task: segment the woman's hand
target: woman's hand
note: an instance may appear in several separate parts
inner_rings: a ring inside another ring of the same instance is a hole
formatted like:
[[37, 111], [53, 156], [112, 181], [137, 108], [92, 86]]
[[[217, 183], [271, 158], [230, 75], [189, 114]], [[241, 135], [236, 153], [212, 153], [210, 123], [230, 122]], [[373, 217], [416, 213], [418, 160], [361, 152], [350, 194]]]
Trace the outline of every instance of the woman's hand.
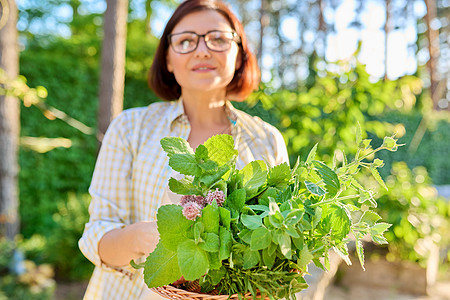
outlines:
[[106, 233], [100, 241], [98, 248], [100, 258], [105, 263], [109, 265], [118, 267], [128, 265], [132, 259], [136, 259], [144, 255], [147, 255], [155, 249], [159, 239], [159, 234], [157, 230], [157, 226], [156, 221], [142, 221], [124, 227], [112, 230]]
[[157, 230], [157, 225], [156, 221], [142, 221], [126, 226], [124, 229], [131, 240], [130, 241], [132, 249], [134, 249], [136, 256], [135, 258], [138, 258], [144, 255], [148, 255], [150, 253], [155, 249], [157, 244], [159, 240], [159, 234]]

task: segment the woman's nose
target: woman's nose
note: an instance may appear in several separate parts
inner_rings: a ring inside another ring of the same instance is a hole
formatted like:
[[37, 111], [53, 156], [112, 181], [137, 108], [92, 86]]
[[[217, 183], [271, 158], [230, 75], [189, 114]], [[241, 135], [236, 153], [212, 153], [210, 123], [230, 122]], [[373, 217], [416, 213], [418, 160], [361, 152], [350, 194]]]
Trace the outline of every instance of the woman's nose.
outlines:
[[210, 51], [206, 45], [206, 41], [205, 41], [204, 37], [200, 37], [199, 42], [199, 43], [196, 50], [195, 49], [195, 54], [198, 56], [210, 56]]

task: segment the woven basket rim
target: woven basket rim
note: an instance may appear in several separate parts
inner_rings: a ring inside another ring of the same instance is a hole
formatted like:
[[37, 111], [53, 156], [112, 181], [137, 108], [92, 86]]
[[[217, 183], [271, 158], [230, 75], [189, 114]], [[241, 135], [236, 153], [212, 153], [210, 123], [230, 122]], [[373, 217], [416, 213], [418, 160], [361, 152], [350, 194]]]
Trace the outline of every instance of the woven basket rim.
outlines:
[[[168, 299], [175, 299], [198, 300], [216, 300], [235, 299], [239, 299], [238, 294], [234, 294], [230, 296], [228, 295], [214, 295], [199, 293], [192, 292], [174, 287], [169, 285], [161, 286], [162, 287], [151, 288], [152, 291]], [[249, 292], [244, 295], [244, 299], [252, 299], [252, 294]], [[263, 299], [259, 296], [255, 299]], [[267, 297], [263, 298], [266, 299], [270, 299]]]

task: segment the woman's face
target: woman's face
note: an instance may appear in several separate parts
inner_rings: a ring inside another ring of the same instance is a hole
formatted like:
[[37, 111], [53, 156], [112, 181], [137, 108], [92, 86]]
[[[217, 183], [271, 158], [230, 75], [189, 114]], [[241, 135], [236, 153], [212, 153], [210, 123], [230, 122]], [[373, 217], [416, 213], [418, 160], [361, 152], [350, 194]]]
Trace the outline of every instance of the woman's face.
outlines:
[[[190, 53], [182, 54], [175, 52], [172, 46], [169, 47], [167, 57], [167, 67], [169, 71], [173, 73], [183, 92], [194, 91], [214, 91], [225, 92], [226, 88], [233, 78], [235, 71], [240, 65], [236, 65], [239, 52], [239, 48], [236, 42], [232, 42], [230, 48], [222, 52], [218, 52], [208, 49], [205, 43], [204, 38], [200, 38], [197, 49]], [[228, 32], [233, 31], [229, 23], [223, 15], [213, 10], [206, 10], [189, 14], [182, 19], [173, 29], [172, 34], [182, 33], [187, 31], [202, 35], [214, 30]]]

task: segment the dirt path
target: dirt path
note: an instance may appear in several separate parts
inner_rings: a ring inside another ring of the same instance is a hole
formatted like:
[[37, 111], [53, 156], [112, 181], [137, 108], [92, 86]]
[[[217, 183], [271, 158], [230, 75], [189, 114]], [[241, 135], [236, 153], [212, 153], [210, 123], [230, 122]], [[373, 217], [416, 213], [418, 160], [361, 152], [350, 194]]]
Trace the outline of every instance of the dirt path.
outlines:
[[389, 290], [378, 288], [372, 288], [365, 286], [358, 286], [350, 288], [334, 285], [329, 287], [326, 291], [324, 299], [327, 300], [395, 300], [450, 300], [450, 282], [439, 282], [429, 291], [429, 295], [416, 295], [399, 293], [394, 290]]

